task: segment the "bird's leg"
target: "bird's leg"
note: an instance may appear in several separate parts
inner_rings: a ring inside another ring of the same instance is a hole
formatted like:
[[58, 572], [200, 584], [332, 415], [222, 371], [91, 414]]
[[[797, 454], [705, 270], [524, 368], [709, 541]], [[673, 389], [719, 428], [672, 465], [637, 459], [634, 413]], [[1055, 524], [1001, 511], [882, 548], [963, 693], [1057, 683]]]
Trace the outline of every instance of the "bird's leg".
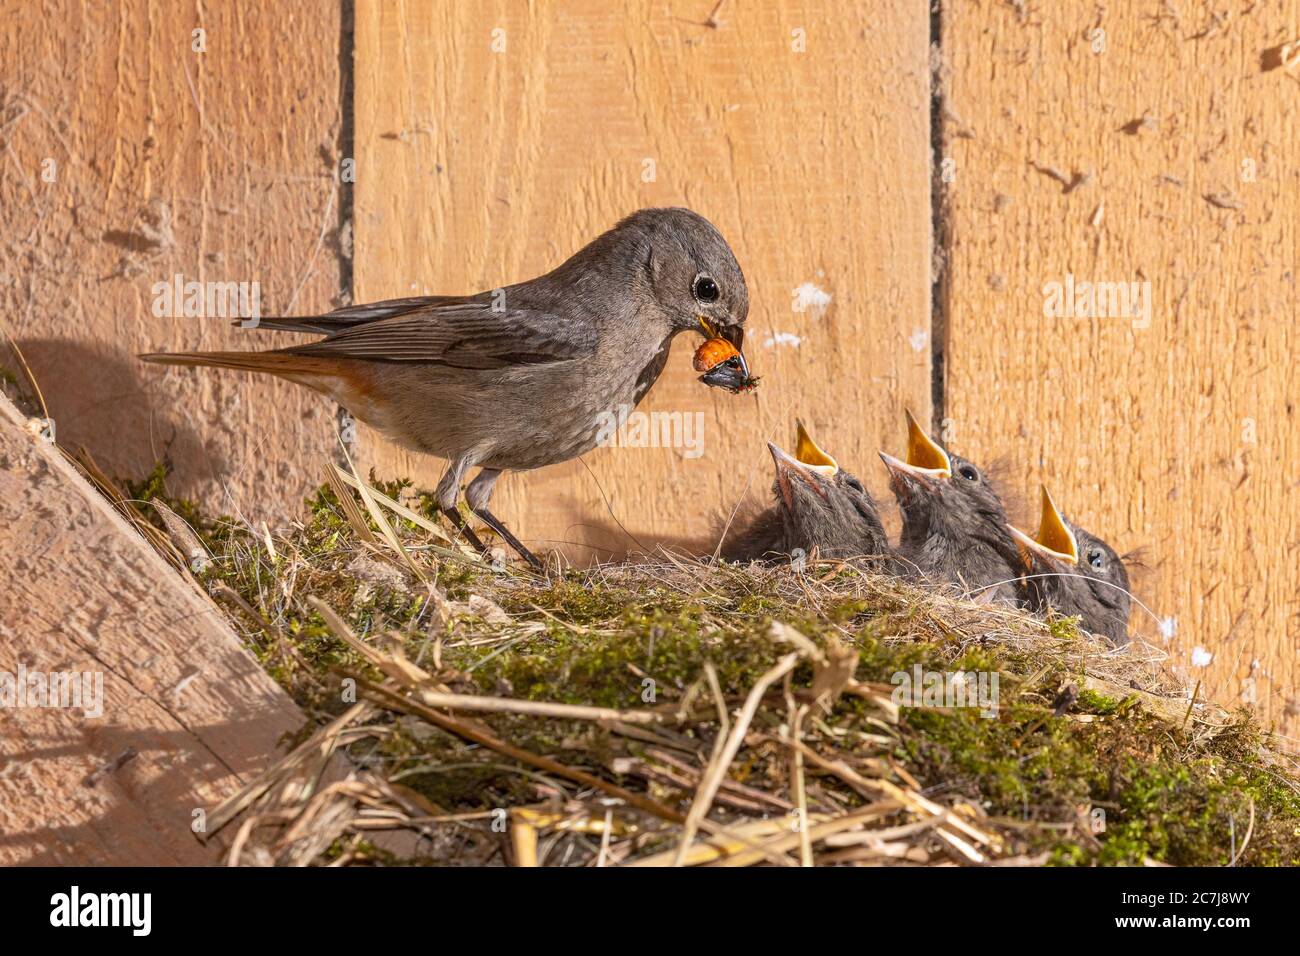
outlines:
[[501, 521], [486, 508], [473, 509], [474, 514], [484, 521], [498, 534], [526, 561], [535, 569], [540, 571], [544, 568], [541, 560], [516, 538]]
[[490, 552], [459, 512], [457, 505], [460, 493], [460, 481], [469, 466], [468, 461], [462, 459], [452, 463], [439, 482], [436, 491], [436, 495], [440, 511], [446, 516], [453, 526], [465, 539], [467, 543], [482, 555], [490, 558]]
[[466, 489], [466, 499], [473, 513], [491, 527], [513, 550], [536, 570], [542, 570], [543, 564], [487, 507], [495, 483], [502, 472], [498, 469], [483, 468]]
[[456, 507], [440, 509], [458, 531], [475, 550], [486, 556], [490, 556], [489, 550], [464, 519]]

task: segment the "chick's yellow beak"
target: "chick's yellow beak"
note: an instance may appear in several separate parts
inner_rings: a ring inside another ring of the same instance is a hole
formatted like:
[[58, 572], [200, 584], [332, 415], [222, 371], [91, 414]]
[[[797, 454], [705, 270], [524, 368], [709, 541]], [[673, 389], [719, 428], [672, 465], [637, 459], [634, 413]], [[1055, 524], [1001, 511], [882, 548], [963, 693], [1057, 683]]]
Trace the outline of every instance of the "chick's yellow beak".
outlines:
[[908, 427], [908, 442], [906, 464], [928, 474], [940, 477], [951, 477], [952, 472], [951, 461], [945, 450], [930, 438], [909, 410], [905, 410]]
[[906, 462], [882, 452], [881, 457], [889, 469], [897, 475], [906, 475], [923, 480], [929, 484], [940, 478], [950, 478], [952, 474], [951, 460], [944, 449], [932, 441], [909, 410], [905, 410], [908, 427], [908, 438]]
[[1007, 525], [1010, 531], [1019, 544], [1028, 551], [1071, 565], [1077, 564], [1079, 560], [1079, 549], [1075, 535], [1065, 522], [1045, 485], [1041, 490], [1041, 511], [1038, 531], [1032, 538], [1013, 526]]
[[796, 420], [797, 430], [795, 453], [795, 458], [810, 470], [827, 477], [833, 477], [839, 470], [836, 460], [819, 448], [809, 435], [802, 421]]

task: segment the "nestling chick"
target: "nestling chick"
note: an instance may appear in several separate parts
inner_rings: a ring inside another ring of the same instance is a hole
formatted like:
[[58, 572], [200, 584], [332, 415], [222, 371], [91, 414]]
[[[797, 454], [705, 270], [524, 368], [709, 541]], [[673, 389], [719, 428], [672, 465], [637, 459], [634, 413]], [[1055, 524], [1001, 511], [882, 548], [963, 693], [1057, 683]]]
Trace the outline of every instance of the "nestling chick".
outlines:
[[797, 423], [797, 442], [793, 457], [771, 442], [767, 443], [777, 470], [772, 491], [777, 504], [761, 513], [724, 546], [723, 556], [731, 560], [752, 560], [805, 555], [839, 559], [862, 558], [874, 566], [883, 566], [891, 553], [874, 501], [858, 479], [838, 466], [837, 462], [812, 441], [802, 423]]
[[1019, 602], [1017, 582], [1023, 568], [1017, 547], [1008, 531], [1006, 513], [1000, 498], [983, 473], [972, 462], [948, 452], [929, 438], [910, 412], [906, 412], [909, 434], [906, 462], [881, 452], [881, 457], [890, 472], [891, 485], [902, 512], [903, 524], [898, 550], [904, 573], [935, 583], [950, 582], [975, 595], [1013, 603]]
[[1060, 513], [1048, 491], [1043, 487], [1039, 531], [1032, 537], [1009, 525], [1009, 530], [1021, 547], [1025, 570], [1023, 593], [1027, 604], [1041, 615], [1051, 607], [1063, 615], [1080, 617], [1083, 629], [1105, 637], [1116, 646], [1127, 643], [1131, 599], [1129, 578], [1123, 561], [1105, 541], [1067, 521]]

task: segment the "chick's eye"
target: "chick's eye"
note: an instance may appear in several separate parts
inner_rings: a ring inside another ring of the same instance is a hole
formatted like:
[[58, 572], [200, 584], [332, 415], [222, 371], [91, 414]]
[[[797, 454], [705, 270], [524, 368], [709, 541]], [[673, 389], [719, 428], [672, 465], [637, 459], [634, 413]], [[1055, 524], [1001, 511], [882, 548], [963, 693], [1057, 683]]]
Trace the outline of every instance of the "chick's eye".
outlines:
[[1104, 566], [1104, 558], [1099, 549], [1091, 549], [1086, 556], [1089, 563], [1094, 569], [1102, 570]]
[[696, 278], [693, 287], [694, 296], [700, 301], [705, 302], [714, 302], [719, 298], [720, 292], [719, 288], [715, 280], [708, 276], [700, 276]]
[[864, 489], [861, 483], [855, 478], [845, 478], [845, 484], [856, 492], [862, 493]]
[[977, 470], [972, 466], [968, 465], [964, 465], [958, 470], [961, 477], [969, 481], [977, 481], [979, 477]]

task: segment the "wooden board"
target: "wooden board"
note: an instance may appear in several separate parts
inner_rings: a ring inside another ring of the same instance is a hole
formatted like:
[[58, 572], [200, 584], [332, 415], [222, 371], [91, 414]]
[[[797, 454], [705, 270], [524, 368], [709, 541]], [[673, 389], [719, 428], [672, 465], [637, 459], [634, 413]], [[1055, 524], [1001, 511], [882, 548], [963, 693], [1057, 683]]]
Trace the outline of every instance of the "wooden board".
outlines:
[[[176, 463], [172, 492], [201, 498], [212, 511], [272, 518], [298, 513], [304, 493], [321, 482], [320, 462], [333, 447], [333, 408], [297, 387], [224, 372], [157, 369], [135, 361], [140, 351], [256, 347], [288, 343], [291, 336], [231, 329], [226, 318], [155, 317], [153, 286], [180, 273], [186, 281], [259, 283], [262, 312], [327, 310], [339, 295], [338, 184], [340, 5], [333, 0], [192, 4], [4, 0], [0, 34], [0, 365], [21, 376], [19, 361], [3, 344], [5, 331], [18, 341], [40, 383], [64, 446], [86, 445], [109, 474], [141, 478], [164, 456]], [[199, 28], [205, 52], [195, 52]]]
[[[1300, 3], [1261, 3], [1224, 6], [1219, 14], [1188, 4], [989, 2], [944, 3], [942, 45], [947, 91], [946, 155], [953, 161], [949, 198], [952, 228], [946, 403], [956, 446], [976, 458], [1006, 456], [1015, 482], [1027, 492], [1046, 479], [1069, 515], [1123, 549], [1141, 547], [1151, 571], [1138, 579], [1138, 594], [1167, 625], [1136, 609], [1133, 623], [1184, 675], [1227, 704], [1258, 697], [1264, 715], [1296, 734], [1300, 517], [1300, 423], [1295, 366], [1300, 334], [1296, 280], [1300, 199], [1298, 71], [1275, 66], [1280, 45], [1300, 38]], [[1045, 286], [1070, 275], [1078, 282], [1150, 282], [1150, 321], [1045, 316]], [[1197, 647], [1215, 655], [1208, 669], [1193, 666]]]
[[0, 706], [0, 864], [189, 865], [217, 863], [221, 847], [201, 844], [192, 831], [195, 810], [209, 810], [280, 756], [281, 737], [302, 727], [304, 716], [239, 643], [211, 602], [187, 585], [73, 468], [55, 446], [34, 434], [14, 407], [0, 395], [0, 549], [6, 568], [0, 599], [0, 679], [56, 672], [101, 680], [102, 706], [93, 706], [94, 682], [78, 707]]
[[[611, 557], [665, 540], [709, 539], [708, 530], [747, 493], [768, 500], [772, 469], [764, 440], [790, 441], [798, 414], [829, 451], [880, 489], [885, 483], [875, 454], [883, 437], [902, 441], [901, 405], [928, 415], [930, 390], [929, 17], [924, 5], [902, 0], [874, 5], [868, 17], [857, 2], [721, 4], [714, 27], [705, 25], [716, 0], [692, 2], [384, 3], [361, 0], [356, 9], [356, 299], [477, 291], [540, 275], [637, 207], [684, 204], [709, 217], [729, 240], [749, 281], [752, 302], [746, 348], [763, 383], [752, 397], [734, 397], [699, 385], [689, 359], [696, 341], [678, 341], [665, 372], [639, 411], [703, 413], [703, 454], [690, 459], [683, 448], [602, 448], [579, 460], [502, 481], [493, 508], [532, 547], [562, 547], [577, 561]], [[378, 447], [371, 458], [387, 474], [407, 475], [432, 488], [443, 463]], [[799, 288], [831, 297], [826, 308], [794, 310]]]

